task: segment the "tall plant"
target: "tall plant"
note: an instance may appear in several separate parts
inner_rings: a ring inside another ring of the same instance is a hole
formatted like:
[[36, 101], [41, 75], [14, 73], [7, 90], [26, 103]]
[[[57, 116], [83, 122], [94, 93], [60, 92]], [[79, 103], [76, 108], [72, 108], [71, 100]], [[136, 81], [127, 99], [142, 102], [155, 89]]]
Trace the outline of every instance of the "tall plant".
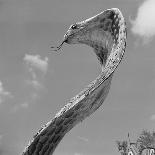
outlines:
[[136, 148], [137, 152], [138, 155], [141, 155], [143, 152], [143, 150], [148, 149], [155, 149], [155, 131], [151, 132], [147, 131], [148, 130], [143, 130], [139, 135], [135, 143], [131, 143], [129, 139], [129, 141], [126, 140], [120, 141], [117, 140], [116, 142], [118, 150], [121, 154], [122, 155], [128, 155], [129, 151], [133, 148], [131, 146], [135, 145], [133, 146]]

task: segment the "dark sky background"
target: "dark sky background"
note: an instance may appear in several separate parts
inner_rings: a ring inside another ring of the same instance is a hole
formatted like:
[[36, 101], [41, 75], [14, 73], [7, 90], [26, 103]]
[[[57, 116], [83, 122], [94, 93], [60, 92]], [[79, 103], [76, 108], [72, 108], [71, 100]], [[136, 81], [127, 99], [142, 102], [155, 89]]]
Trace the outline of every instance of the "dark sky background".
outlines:
[[[0, 155], [20, 155], [28, 142], [39, 129], [43, 125], [53, 118], [56, 113], [74, 96], [84, 88], [100, 74], [101, 70], [96, 57], [91, 48], [83, 45], [64, 45], [60, 52], [56, 53], [50, 51], [50, 46], [59, 44], [62, 40], [63, 36], [68, 29], [70, 25], [78, 21], [84, 20], [99, 13], [104, 10], [112, 7], [119, 8], [122, 12], [126, 20], [128, 29], [128, 37], [126, 53], [122, 62], [116, 71], [112, 81], [111, 89], [107, 98], [99, 110], [92, 115], [69, 132], [63, 139], [53, 155], [119, 155], [115, 141], [126, 139], [129, 131], [132, 140], [134, 141], [139, 133], [144, 129], [151, 131], [155, 128], [155, 56], [154, 45], [155, 41], [154, 37], [155, 33], [155, 11], [155, 0], [148, 0], [144, 2], [143, 0], [0, 0]], [[151, 6], [151, 13], [147, 10]]]

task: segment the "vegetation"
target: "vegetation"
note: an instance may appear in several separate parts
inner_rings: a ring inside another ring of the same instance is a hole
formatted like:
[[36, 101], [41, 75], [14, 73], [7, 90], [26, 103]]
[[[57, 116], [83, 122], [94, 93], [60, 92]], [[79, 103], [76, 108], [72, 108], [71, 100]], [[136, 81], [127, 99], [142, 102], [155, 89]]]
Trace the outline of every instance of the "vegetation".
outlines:
[[131, 143], [129, 139], [127, 140], [120, 141], [116, 141], [117, 146], [118, 150], [121, 154], [122, 155], [127, 155], [128, 153], [128, 151], [132, 144], [133, 145], [135, 146], [137, 150], [139, 155], [141, 155], [143, 150], [146, 149], [152, 148], [155, 149], [155, 131], [151, 132], [147, 131], [148, 130], [143, 130], [138, 137], [135, 143]]
[[118, 150], [121, 154], [122, 155], [127, 155], [128, 153], [128, 142], [124, 140], [122, 141], [116, 141], [116, 142], [118, 149]]

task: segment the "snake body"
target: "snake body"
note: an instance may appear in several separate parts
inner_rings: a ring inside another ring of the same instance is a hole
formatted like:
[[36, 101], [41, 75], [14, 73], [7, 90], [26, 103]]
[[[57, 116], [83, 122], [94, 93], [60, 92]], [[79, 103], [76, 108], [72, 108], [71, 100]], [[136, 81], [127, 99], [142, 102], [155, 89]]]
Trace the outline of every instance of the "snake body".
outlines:
[[53, 119], [40, 129], [38, 133], [33, 137], [33, 139], [24, 150], [23, 155], [52, 155], [56, 147], [64, 136], [69, 131], [77, 124], [82, 121], [89, 116], [94, 112], [101, 106], [108, 94], [110, 87], [113, 74], [115, 70], [121, 61], [125, 51], [127, 34], [125, 21], [123, 16], [119, 9], [114, 8], [103, 11], [99, 14], [84, 21], [71, 25], [64, 37], [64, 42], [71, 44], [85, 44], [92, 47], [98, 58], [102, 67], [102, 71], [100, 75], [89, 85], [81, 92], [73, 98], [57, 113]]

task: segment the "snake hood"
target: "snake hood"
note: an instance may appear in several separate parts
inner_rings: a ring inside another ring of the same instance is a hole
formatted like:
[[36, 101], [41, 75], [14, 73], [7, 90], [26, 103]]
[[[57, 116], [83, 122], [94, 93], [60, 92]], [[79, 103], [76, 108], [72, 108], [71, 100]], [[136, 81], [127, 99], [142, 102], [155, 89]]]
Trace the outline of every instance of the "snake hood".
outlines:
[[100, 75], [93, 81], [82, 91], [68, 102], [55, 116], [50, 122], [49, 122], [35, 135], [33, 139], [25, 149], [22, 155], [52, 155], [55, 149], [61, 140], [65, 135], [68, 132], [77, 124], [84, 120], [87, 116], [88, 117], [98, 109], [103, 103], [107, 96], [110, 89], [111, 81], [114, 74], [113, 74], [115, 70], [121, 61], [125, 51], [126, 43], [126, 27], [124, 18], [122, 14], [118, 9], [113, 8], [104, 11], [97, 15], [84, 21], [71, 25], [69, 29], [65, 35], [62, 43], [57, 47], [53, 47], [54, 51], [58, 51], [62, 47], [63, 43], [73, 44], [77, 44], [81, 43], [93, 47], [94, 50], [100, 62], [102, 67], [102, 71]]
[[85, 44], [94, 48], [94, 51], [96, 54], [102, 66], [106, 64], [106, 61], [111, 52], [112, 48], [115, 48], [118, 43], [121, 36], [122, 36], [121, 33], [126, 33], [126, 31], [124, 27], [124, 21], [120, 12], [119, 9], [115, 8], [111, 8], [113, 9], [109, 9], [100, 13], [95, 16], [81, 22], [78, 22], [70, 26], [70, 27], [67, 32], [64, 36], [64, 42], [65, 42], [69, 44], [77, 44], [82, 43], [80, 44]]

